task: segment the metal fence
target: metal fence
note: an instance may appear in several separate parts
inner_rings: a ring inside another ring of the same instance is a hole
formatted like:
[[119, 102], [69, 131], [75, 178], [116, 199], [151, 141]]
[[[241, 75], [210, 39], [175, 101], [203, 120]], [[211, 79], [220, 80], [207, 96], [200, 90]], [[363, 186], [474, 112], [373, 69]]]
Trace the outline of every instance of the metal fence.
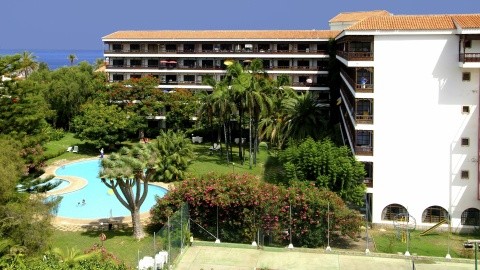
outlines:
[[138, 251], [138, 269], [152, 269], [151, 265], [154, 264], [153, 269], [172, 269], [177, 259], [183, 252], [190, 241], [190, 228], [188, 204], [183, 204], [178, 211], [168, 218], [167, 222], [159, 231], [154, 233], [153, 244], [144, 246]]

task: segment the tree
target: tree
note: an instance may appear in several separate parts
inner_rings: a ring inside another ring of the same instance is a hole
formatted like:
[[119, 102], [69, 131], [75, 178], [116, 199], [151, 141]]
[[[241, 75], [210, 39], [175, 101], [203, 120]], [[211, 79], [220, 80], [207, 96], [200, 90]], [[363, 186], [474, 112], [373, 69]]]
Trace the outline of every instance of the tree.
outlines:
[[44, 98], [50, 106], [50, 108], [56, 112], [54, 117], [47, 119], [54, 127], [69, 130], [72, 119], [78, 114], [82, 105], [91, 100], [96, 96], [96, 92], [100, 92], [105, 88], [104, 83], [105, 79], [103, 74], [98, 72], [94, 72], [92, 66], [85, 62], [81, 62], [80, 64], [72, 67], [65, 67], [52, 71], [45, 70], [37, 72], [30, 77], [42, 90], [41, 91]]
[[311, 138], [307, 138], [298, 144], [294, 142], [279, 154], [279, 158], [284, 167], [286, 175], [286, 179], [293, 181], [312, 181], [318, 187], [326, 188], [338, 194], [345, 202], [362, 205], [366, 188], [363, 182], [365, 172], [363, 164], [355, 159], [350, 150], [346, 146], [336, 147], [328, 138], [321, 141], [316, 141]]
[[164, 181], [181, 180], [188, 165], [189, 159], [192, 155], [191, 142], [181, 134], [170, 131], [161, 133], [157, 140], [147, 144], [136, 144], [132, 149], [123, 148], [119, 151], [102, 160], [102, 165], [103, 169], [100, 174], [102, 182], [108, 187], [112, 189], [115, 195], [122, 205], [130, 210], [133, 226], [134, 237], [139, 240], [145, 236], [140, 219], [140, 208], [144, 201], [148, 192], [148, 183], [152, 181]]
[[72, 67], [74, 62], [77, 58], [77, 56], [75, 54], [70, 54], [69, 56], [68, 54], [68, 59], [70, 63], [70, 64]]
[[265, 138], [269, 140], [272, 146], [276, 146], [277, 150], [281, 150], [288, 138], [288, 134], [286, 134], [286, 128], [288, 121], [288, 116], [286, 106], [288, 100], [297, 98], [297, 95], [291, 87], [289, 87], [290, 83], [289, 77], [283, 75], [278, 77], [276, 81], [272, 82], [273, 86], [270, 90], [269, 94], [272, 100], [272, 109], [270, 113], [262, 118], [259, 123], [259, 135], [261, 140]]
[[82, 106], [80, 113], [73, 120], [73, 126], [77, 137], [83, 140], [89, 141], [99, 148], [106, 146], [113, 147], [119, 144], [127, 139], [130, 134], [135, 134], [138, 128], [137, 124], [139, 117], [134, 113], [130, 113], [123, 110], [116, 105], [107, 105], [98, 101], [88, 103]]
[[[48, 244], [48, 238], [52, 232], [51, 219], [51, 211], [57, 201], [45, 201], [43, 196], [35, 195], [31, 195], [24, 193], [18, 193], [16, 190], [16, 185], [19, 179], [25, 172], [23, 161], [20, 154], [21, 145], [14, 141], [8, 140], [0, 139], [1, 146], [0, 151], [0, 218], [1, 222], [0, 231], [0, 239], [7, 240], [4, 244], [3, 252], [8, 253], [11, 248], [21, 248], [26, 254], [32, 254], [44, 250]], [[3, 251], [0, 251], [1, 256]]]
[[324, 106], [314, 99], [310, 91], [297, 96], [294, 98], [286, 99], [283, 103], [286, 115], [284, 130], [285, 136], [295, 140], [301, 140], [310, 137], [317, 140], [322, 138], [327, 132], [328, 112], [328, 106]]
[[20, 63], [20, 69], [25, 77], [26, 78], [28, 77], [30, 73], [31, 73], [38, 68], [39, 65], [37, 61], [36, 63], [36, 55], [35, 57], [32, 53], [25, 51], [21, 54]]

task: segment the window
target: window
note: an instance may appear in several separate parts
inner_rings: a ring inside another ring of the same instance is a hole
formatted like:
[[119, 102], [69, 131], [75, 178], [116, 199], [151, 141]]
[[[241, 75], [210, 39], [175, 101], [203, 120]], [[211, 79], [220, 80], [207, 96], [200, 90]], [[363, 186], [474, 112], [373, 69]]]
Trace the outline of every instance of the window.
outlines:
[[461, 179], [469, 179], [469, 171], [467, 170], [462, 170], [461, 173]]
[[183, 47], [183, 51], [186, 52], [194, 52], [195, 45], [193, 44], [184, 44]]
[[202, 44], [202, 51], [204, 52], [208, 52], [213, 51], [213, 44]]
[[183, 78], [184, 76], [184, 81], [187, 82], [195, 82], [195, 75], [184, 75]]
[[301, 68], [308, 68], [309, 66], [309, 60], [298, 60], [297, 62], [297, 66]]
[[350, 45], [350, 51], [353, 52], [370, 52], [370, 42], [352, 42], [348, 45]]
[[205, 68], [213, 68], [213, 60], [202, 60], [202, 66]]
[[285, 52], [289, 51], [289, 44], [277, 44], [277, 51], [280, 51]]
[[124, 60], [122, 59], [113, 59], [112, 61], [112, 65], [116, 67], [120, 67], [124, 65]]
[[288, 67], [290, 66], [289, 61], [290, 60], [278, 60], [278, 67]]
[[366, 99], [359, 99], [361, 100], [357, 100], [356, 105], [356, 111], [357, 115], [362, 115], [366, 114], [368, 115], [370, 114], [370, 110], [371, 106], [370, 100]]
[[165, 48], [167, 52], [172, 52], [177, 50], [177, 45], [175, 44], [166, 44]]
[[187, 60], [183, 60], [183, 62], [184, 66], [192, 68], [196, 66], [196, 60], [186, 59]]
[[443, 220], [444, 219], [448, 218], [448, 213], [443, 207], [439, 206], [432, 206], [428, 208], [423, 211], [422, 216], [422, 222], [427, 223], [437, 223]]
[[266, 52], [270, 50], [270, 45], [268, 44], [258, 44], [258, 51], [261, 52]]
[[232, 44], [220, 44], [220, 50], [223, 51], [232, 51]]
[[466, 40], [464, 44], [465, 48], [471, 48], [472, 44], [471, 40]]
[[469, 208], [462, 212], [461, 219], [461, 224], [463, 225], [467, 225], [476, 226], [480, 225], [479, 223], [480, 219], [479, 220], [480, 214], [480, 210], [475, 208]]
[[298, 44], [297, 46], [297, 50], [300, 52], [309, 52], [310, 45], [308, 44]]
[[122, 51], [122, 44], [112, 44], [112, 49], [115, 51]]
[[461, 145], [464, 146], [469, 146], [469, 138], [462, 138], [461, 141]]
[[130, 51], [140, 51], [140, 44], [130, 44]]
[[462, 75], [462, 81], [470, 81], [471, 74], [469, 73], [471, 72], [463, 72]]
[[369, 146], [370, 144], [370, 138], [371, 136], [370, 131], [357, 131], [356, 136], [356, 145], [359, 146]]
[[134, 67], [137, 66], [141, 66], [142, 64], [142, 60], [140, 59], [131, 59], [130, 62], [130, 66]]
[[156, 59], [148, 59], [148, 67], [158, 67], [159, 63], [160, 62]]
[[467, 114], [471, 113], [470, 112], [470, 110], [469, 106], [462, 106], [462, 113]]
[[382, 214], [382, 220], [399, 220], [403, 218], [407, 219], [408, 222], [409, 216], [407, 209], [403, 206], [399, 204], [390, 204], [383, 209]]
[[175, 75], [166, 75], [166, 82], [169, 83], [176, 83], [177, 81], [177, 76]]
[[124, 79], [124, 75], [122, 74], [113, 74], [112, 76], [112, 80], [115, 81], [123, 81]]

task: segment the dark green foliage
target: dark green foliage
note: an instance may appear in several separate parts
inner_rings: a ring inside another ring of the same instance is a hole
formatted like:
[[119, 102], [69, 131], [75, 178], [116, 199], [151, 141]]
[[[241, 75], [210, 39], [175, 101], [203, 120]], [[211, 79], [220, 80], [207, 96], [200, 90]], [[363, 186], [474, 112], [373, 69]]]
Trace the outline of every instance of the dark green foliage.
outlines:
[[130, 113], [122, 109], [116, 105], [109, 105], [97, 101], [83, 105], [80, 112], [73, 120], [73, 127], [78, 138], [90, 142], [99, 148], [104, 147], [113, 147], [120, 144], [132, 135], [137, 131], [137, 123], [139, 116], [134, 113]]
[[292, 143], [288, 148], [279, 154], [279, 158], [284, 168], [287, 178], [294, 181], [313, 181], [317, 187], [323, 187], [335, 192], [347, 202], [358, 204], [362, 204], [363, 202], [365, 187], [363, 183], [363, 178], [365, 174], [364, 167], [361, 163], [357, 161], [348, 148], [344, 146], [340, 147], [335, 146], [328, 138], [319, 142], [309, 138], [298, 144]]

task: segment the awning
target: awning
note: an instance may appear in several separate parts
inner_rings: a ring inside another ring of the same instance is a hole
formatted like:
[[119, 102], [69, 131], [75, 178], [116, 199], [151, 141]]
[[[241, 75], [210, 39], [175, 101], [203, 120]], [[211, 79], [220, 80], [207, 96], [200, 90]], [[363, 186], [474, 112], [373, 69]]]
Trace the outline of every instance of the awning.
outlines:
[[170, 60], [172, 61], [168, 61], [167, 63], [171, 64], [175, 64], [178, 62], [176, 61]]
[[160, 63], [168, 63], [168, 61], [166, 60], [161, 60]]

